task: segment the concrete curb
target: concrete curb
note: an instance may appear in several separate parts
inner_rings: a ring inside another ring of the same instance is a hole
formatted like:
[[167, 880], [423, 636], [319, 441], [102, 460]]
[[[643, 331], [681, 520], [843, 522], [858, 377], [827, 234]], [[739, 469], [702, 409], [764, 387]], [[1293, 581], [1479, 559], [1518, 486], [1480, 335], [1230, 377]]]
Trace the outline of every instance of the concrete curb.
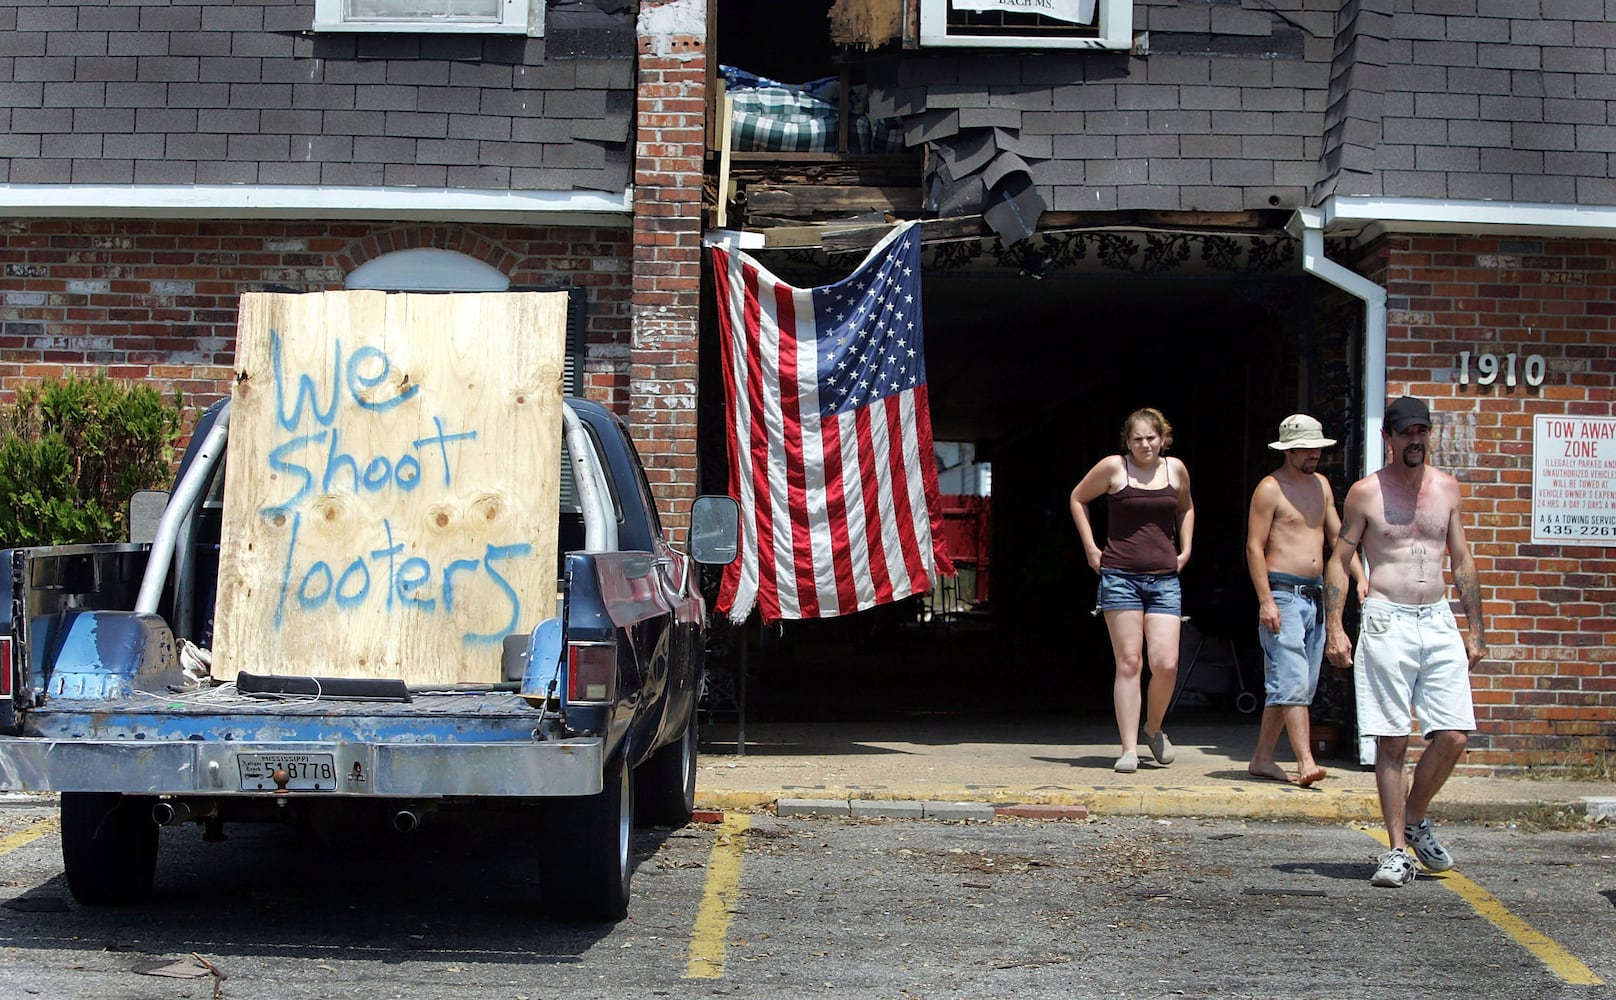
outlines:
[[1379, 807], [1375, 796], [1348, 792], [1320, 793], [1303, 797], [1233, 795], [1222, 787], [1182, 787], [1142, 789], [1097, 789], [1050, 801], [1048, 796], [997, 793], [991, 798], [924, 799], [902, 794], [879, 798], [835, 796], [804, 798], [761, 792], [698, 793], [697, 802], [701, 807], [737, 811], [775, 811], [779, 816], [862, 818], [924, 818], [990, 820], [997, 816], [1027, 818], [1062, 819], [1111, 816], [1210, 817], [1328, 821], [1363, 821], [1379, 819]]
[[1616, 819], [1616, 798], [1608, 797], [1585, 797], [1583, 801], [1587, 816], [1591, 819], [1602, 821]]
[[[1272, 788], [1235, 785], [1135, 786], [1068, 788], [957, 787], [927, 789], [922, 795], [893, 789], [878, 797], [866, 792], [830, 788], [813, 797], [768, 790], [697, 791], [696, 808], [710, 813], [774, 811], [781, 815], [857, 818], [991, 820], [995, 818], [1072, 819], [1115, 817], [1206, 817], [1331, 822], [1380, 823], [1379, 803], [1373, 790], [1302, 788], [1275, 783]], [[1616, 797], [1574, 795], [1547, 785], [1542, 796], [1488, 801], [1460, 798], [1439, 800], [1436, 811], [1443, 822], [1510, 822], [1539, 810], [1565, 810], [1595, 821], [1616, 821]], [[58, 797], [54, 793], [0, 792], [0, 807], [54, 807]]]
[[992, 821], [996, 815], [994, 806], [978, 802], [951, 802], [895, 799], [887, 800], [863, 799], [806, 799], [782, 798], [775, 802], [775, 813], [782, 817], [818, 817], [916, 819], [930, 819], [950, 821]]
[[[993, 789], [961, 794], [966, 789], [930, 790], [923, 796], [894, 791], [880, 798], [834, 790], [812, 798], [773, 792], [697, 792], [699, 806], [730, 811], [775, 811], [778, 815], [806, 817], [989, 819], [1001, 817], [1060, 819], [1117, 817], [1211, 817], [1240, 819], [1380, 823], [1381, 815], [1376, 793], [1359, 789], [1305, 789], [1277, 784], [1264, 790], [1225, 785], [1129, 787], [1096, 787], [1051, 793], [1049, 789]], [[1439, 803], [1443, 822], [1508, 822], [1537, 809], [1568, 809], [1594, 820], [1616, 819], [1616, 798], [1575, 796], [1560, 798], [1550, 795], [1537, 800], [1447, 801]]]
[[1092, 816], [1113, 816], [1208, 817], [1343, 822], [1378, 820], [1380, 816], [1378, 800], [1374, 794], [1351, 790], [1305, 789], [1276, 784], [1274, 789], [1255, 792], [1241, 786], [1116, 787], [1095, 789], [1085, 800]]

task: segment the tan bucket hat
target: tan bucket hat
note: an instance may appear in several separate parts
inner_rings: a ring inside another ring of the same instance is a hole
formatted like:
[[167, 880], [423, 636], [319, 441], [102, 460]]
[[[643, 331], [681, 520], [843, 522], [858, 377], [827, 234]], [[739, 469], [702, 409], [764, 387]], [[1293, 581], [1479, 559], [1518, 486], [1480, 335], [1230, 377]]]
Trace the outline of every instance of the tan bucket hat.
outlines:
[[1280, 439], [1270, 443], [1268, 447], [1275, 450], [1285, 450], [1328, 447], [1337, 444], [1336, 440], [1324, 436], [1322, 425], [1317, 419], [1305, 414], [1294, 414], [1281, 421], [1279, 429]]

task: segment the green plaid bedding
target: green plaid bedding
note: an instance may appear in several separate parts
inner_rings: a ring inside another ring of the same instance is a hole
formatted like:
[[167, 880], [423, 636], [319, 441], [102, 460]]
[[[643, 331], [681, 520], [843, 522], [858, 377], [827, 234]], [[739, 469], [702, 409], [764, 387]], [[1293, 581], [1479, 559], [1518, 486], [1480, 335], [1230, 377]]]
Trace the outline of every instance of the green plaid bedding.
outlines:
[[[732, 147], [738, 151], [829, 152], [836, 151], [839, 121], [840, 79], [831, 76], [799, 85], [783, 84], [727, 66], [722, 68], [732, 102]], [[849, 152], [902, 152], [905, 148], [899, 119], [872, 119], [866, 112], [865, 88], [853, 87], [849, 102], [851, 118], [848, 137]]]

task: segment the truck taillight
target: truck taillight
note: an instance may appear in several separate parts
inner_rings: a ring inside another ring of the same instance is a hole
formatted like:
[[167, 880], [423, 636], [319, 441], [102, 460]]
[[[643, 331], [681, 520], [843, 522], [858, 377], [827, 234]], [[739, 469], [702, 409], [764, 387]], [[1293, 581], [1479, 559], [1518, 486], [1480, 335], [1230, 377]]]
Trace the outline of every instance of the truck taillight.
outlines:
[[13, 652], [13, 641], [10, 635], [0, 636], [0, 698], [10, 698], [13, 694], [13, 677], [14, 673]]
[[611, 643], [571, 643], [568, 647], [567, 701], [571, 703], [592, 702], [612, 702], [615, 697], [616, 666], [615, 661], [616, 646]]

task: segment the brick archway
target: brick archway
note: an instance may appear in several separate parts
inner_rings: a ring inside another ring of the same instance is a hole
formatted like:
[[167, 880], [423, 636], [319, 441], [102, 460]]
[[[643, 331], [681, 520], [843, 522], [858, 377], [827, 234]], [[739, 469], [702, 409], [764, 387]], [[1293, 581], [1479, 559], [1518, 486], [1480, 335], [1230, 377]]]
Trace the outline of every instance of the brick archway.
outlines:
[[420, 226], [373, 232], [352, 242], [347, 248], [334, 256], [345, 277], [367, 262], [394, 252], [411, 249], [432, 248], [457, 252], [482, 262], [509, 276], [522, 259], [504, 246], [463, 228], [450, 226]]

